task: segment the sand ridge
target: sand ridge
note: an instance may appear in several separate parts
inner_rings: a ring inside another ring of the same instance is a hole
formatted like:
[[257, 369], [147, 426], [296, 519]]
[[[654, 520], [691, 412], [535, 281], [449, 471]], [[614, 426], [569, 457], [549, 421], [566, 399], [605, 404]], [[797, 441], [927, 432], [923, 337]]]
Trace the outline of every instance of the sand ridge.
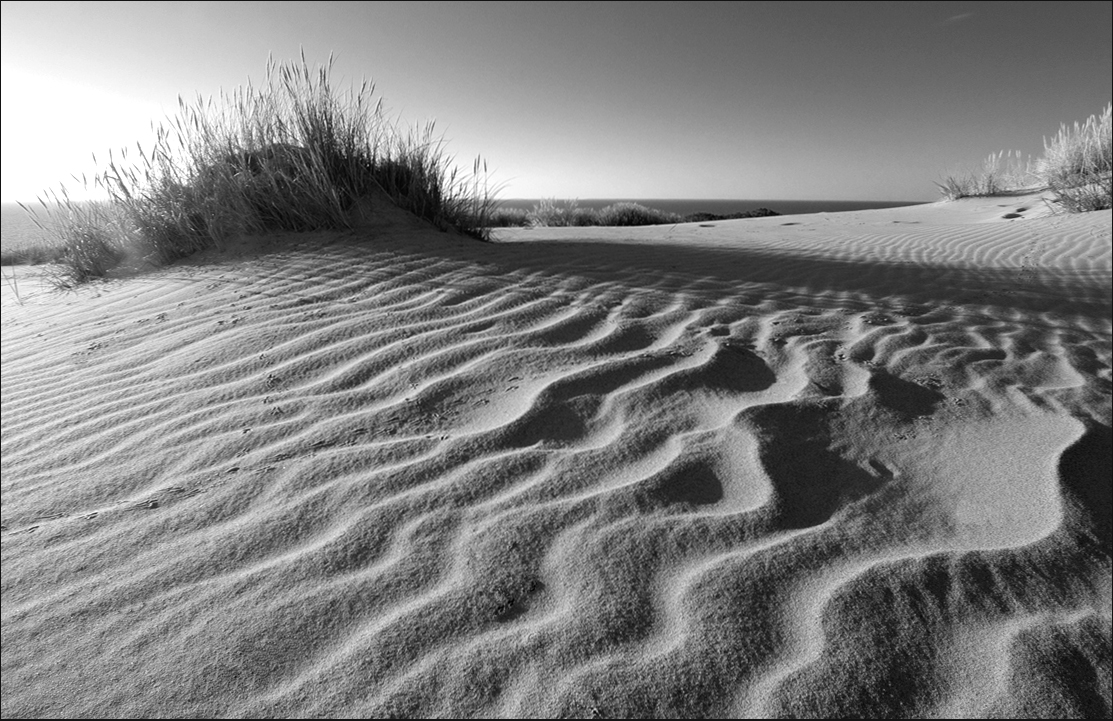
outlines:
[[354, 233], [250, 240], [172, 267], [59, 295], [23, 283], [22, 303], [3, 291], [3, 711], [5, 715], [740, 716], [1108, 716], [1110, 709], [1110, 212], [1052, 216], [1037, 195], [878, 210], [653, 227], [503, 230], [487, 245], [390, 218]]

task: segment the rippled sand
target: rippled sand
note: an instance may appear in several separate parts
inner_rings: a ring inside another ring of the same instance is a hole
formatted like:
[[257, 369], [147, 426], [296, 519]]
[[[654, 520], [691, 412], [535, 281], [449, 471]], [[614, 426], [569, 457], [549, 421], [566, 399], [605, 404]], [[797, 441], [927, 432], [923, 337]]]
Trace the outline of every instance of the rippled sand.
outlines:
[[2, 707], [4, 715], [630, 716], [1109, 716], [1111, 673], [1111, 212], [1050, 216], [1039, 197], [1023, 195], [881, 210], [652, 227], [503, 230], [492, 245], [450, 236], [389, 212], [355, 233], [259, 239], [158, 271], [56, 295], [21, 276], [20, 298], [3, 288], [2, 421]]

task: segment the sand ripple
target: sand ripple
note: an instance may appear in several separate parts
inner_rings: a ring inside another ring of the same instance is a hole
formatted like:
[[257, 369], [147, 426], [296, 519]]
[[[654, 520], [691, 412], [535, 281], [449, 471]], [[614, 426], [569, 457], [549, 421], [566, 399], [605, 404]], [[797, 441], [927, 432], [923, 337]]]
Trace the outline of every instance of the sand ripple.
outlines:
[[377, 239], [299, 237], [282, 251], [181, 266], [59, 297], [34, 292], [21, 307], [3, 298], [3, 709], [5, 715], [738, 716], [1108, 716], [1110, 709], [1110, 214], [951, 224], [907, 208], [883, 217], [771, 219], [554, 238], [551, 230], [488, 247], [417, 230]]

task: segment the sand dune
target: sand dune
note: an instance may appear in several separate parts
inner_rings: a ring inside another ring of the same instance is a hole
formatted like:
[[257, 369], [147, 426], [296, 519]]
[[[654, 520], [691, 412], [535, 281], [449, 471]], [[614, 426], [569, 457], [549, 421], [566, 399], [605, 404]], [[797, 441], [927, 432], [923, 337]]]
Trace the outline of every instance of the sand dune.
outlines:
[[1051, 216], [1038, 196], [973, 199], [908, 208], [651, 227], [506, 230], [484, 245], [387, 214], [355, 233], [258, 238], [164, 269], [59, 294], [21, 278], [21, 303], [4, 288], [2, 413], [3, 715], [702, 716], [1108, 717], [1111, 709], [1111, 212]]

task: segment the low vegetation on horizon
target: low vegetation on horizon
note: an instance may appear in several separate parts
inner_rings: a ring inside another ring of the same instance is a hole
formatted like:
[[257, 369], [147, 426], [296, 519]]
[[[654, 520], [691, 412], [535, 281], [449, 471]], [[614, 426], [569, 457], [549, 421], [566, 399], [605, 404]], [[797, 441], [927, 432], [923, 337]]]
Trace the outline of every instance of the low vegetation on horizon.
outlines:
[[486, 182], [486, 166], [477, 159], [470, 175], [459, 172], [430, 123], [419, 129], [402, 130], [388, 121], [369, 81], [345, 92], [335, 92], [329, 81], [333, 61], [313, 71], [302, 56], [300, 63], [267, 64], [266, 81], [260, 88], [242, 87], [213, 101], [198, 99], [193, 106], [179, 99], [179, 114], [169, 123], [158, 127], [154, 148], [138, 148], [138, 163], [129, 162], [126, 150], [118, 157], [112, 155], [91, 183], [107, 191], [107, 202], [75, 202], [63, 188], [39, 200], [39, 208], [25, 208], [60, 250], [58, 285], [74, 285], [101, 276], [124, 263], [160, 265], [241, 234], [347, 228], [383, 193], [395, 204], [444, 230], [451, 229], [482, 240], [488, 239], [488, 216], [495, 204]]
[[759, 217], [775, 216], [780, 214], [767, 208], [728, 214], [697, 213], [682, 215], [649, 207], [633, 202], [618, 202], [600, 209], [580, 208], [576, 200], [558, 201], [554, 199], [544, 199], [530, 209], [502, 208], [494, 210], [490, 215], [489, 221], [492, 227], [575, 227], [598, 226], [637, 226], [700, 222]]
[[1056, 203], [1069, 212], [1082, 212], [1113, 207], [1113, 104], [1109, 103], [1100, 115], [1093, 115], [1083, 123], [1075, 123], [1072, 128], [1063, 123], [1057, 135], [1044, 141], [1044, 153], [1039, 159], [1025, 161], [1019, 153], [1003, 152], [990, 154], [980, 170], [949, 176], [941, 183], [937, 183], [943, 196], [948, 199], [990, 195], [1027, 190], [1051, 190]]

